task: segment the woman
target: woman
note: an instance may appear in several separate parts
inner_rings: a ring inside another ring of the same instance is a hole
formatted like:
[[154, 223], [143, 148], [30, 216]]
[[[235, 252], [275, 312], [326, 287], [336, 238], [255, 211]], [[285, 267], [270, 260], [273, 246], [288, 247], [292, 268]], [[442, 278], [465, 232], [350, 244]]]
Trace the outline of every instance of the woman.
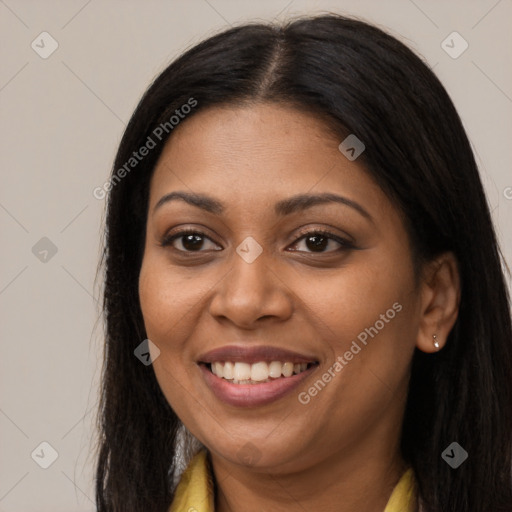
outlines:
[[174, 511], [283, 510], [495, 512], [512, 510], [511, 454], [512, 350], [509, 303], [497, 240], [471, 148], [450, 98], [429, 68], [403, 44], [372, 25], [335, 15], [296, 20], [283, 26], [251, 24], [227, 30], [193, 47], [169, 66], [148, 89], [132, 117], [120, 145], [111, 177], [106, 225], [104, 306], [107, 332], [97, 472], [98, 511]]

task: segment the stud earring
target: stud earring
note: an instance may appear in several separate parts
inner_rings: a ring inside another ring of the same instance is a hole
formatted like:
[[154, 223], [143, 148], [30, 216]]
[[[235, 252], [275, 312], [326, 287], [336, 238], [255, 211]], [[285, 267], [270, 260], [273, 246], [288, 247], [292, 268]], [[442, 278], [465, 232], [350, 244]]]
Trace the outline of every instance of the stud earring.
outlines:
[[434, 347], [437, 349], [439, 349], [440, 346], [438, 340], [437, 341], [437, 336], [435, 333], [433, 336], [434, 343]]

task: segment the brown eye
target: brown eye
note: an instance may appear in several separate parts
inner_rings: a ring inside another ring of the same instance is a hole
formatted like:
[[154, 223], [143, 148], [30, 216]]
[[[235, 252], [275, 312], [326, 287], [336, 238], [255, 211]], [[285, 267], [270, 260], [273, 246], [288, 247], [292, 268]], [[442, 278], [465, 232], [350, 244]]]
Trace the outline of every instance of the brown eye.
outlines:
[[[321, 230], [315, 230], [308, 232], [294, 243], [294, 247], [298, 245], [300, 241], [304, 241], [307, 251], [315, 253], [334, 252], [341, 250], [346, 250], [355, 247], [350, 242], [330, 232]], [[338, 244], [338, 248], [334, 247], [334, 250], [324, 250], [333, 245], [331, 242]], [[299, 252], [305, 252], [300, 250], [299, 250]]]
[[[183, 230], [170, 236], [166, 236], [161, 242], [161, 246], [165, 247], [170, 245], [177, 250], [183, 252], [200, 252], [204, 247], [206, 239], [207, 240], [213, 243], [205, 234], [194, 230]], [[181, 248], [177, 247], [174, 243], [176, 240], [180, 240]]]
[[183, 240], [181, 242], [183, 247], [187, 250], [195, 251], [196, 250], [200, 250], [204, 244], [204, 241], [201, 235], [195, 234], [190, 234], [186, 235], [182, 235], [180, 238]]

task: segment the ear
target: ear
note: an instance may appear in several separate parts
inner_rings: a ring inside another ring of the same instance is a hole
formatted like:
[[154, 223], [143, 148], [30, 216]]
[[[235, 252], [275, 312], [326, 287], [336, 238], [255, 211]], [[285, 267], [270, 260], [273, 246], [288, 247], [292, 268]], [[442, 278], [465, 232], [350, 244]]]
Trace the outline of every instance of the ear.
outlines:
[[[458, 315], [460, 300], [460, 280], [456, 256], [451, 252], [446, 252], [425, 266], [421, 288], [421, 301], [420, 320], [416, 346], [419, 350], [429, 353], [436, 352], [444, 347], [449, 334], [454, 325]], [[439, 345], [438, 349], [434, 344], [435, 340]]]

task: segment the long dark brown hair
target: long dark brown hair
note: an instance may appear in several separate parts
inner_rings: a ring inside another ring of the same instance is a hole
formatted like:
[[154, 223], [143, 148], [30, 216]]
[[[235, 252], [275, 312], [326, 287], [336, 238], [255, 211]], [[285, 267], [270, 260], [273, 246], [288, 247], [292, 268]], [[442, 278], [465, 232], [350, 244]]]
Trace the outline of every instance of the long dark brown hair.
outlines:
[[[212, 105], [236, 105], [248, 102], [276, 102], [319, 114], [339, 131], [340, 141], [347, 133], [355, 133], [367, 147], [359, 159], [397, 208], [403, 213], [416, 261], [423, 264], [443, 252], [452, 250], [458, 261], [461, 283], [461, 300], [458, 318], [444, 349], [433, 355], [415, 350], [401, 441], [402, 456], [414, 469], [422, 502], [428, 512], [510, 512], [512, 508], [512, 330], [508, 295], [498, 243], [475, 160], [460, 119], [449, 96], [430, 68], [404, 44], [374, 26], [334, 14], [294, 20], [285, 24], [248, 24], [226, 30], [196, 45], [170, 64], [153, 82], [140, 101], [126, 129], [114, 163], [108, 197], [103, 258], [104, 286], [103, 308], [106, 327], [105, 350], [98, 424], [99, 430], [96, 491], [98, 512], [166, 512], [173, 500], [177, 433], [181, 423], [160, 390], [152, 367], [143, 365], [134, 355], [134, 350], [146, 337], [138, 293], [138, 278], [143, 255], [150, 179], [161, 150], [173, 130], [170, 126], [150, 153], [131, 167], [125, 167], [134, 152], [144, 145], [156, 129], [192, 98], [197, 102], [186, 117]], [[470, 454], [467, 461], [453, 470], [440, 455], [455, 440]]]

